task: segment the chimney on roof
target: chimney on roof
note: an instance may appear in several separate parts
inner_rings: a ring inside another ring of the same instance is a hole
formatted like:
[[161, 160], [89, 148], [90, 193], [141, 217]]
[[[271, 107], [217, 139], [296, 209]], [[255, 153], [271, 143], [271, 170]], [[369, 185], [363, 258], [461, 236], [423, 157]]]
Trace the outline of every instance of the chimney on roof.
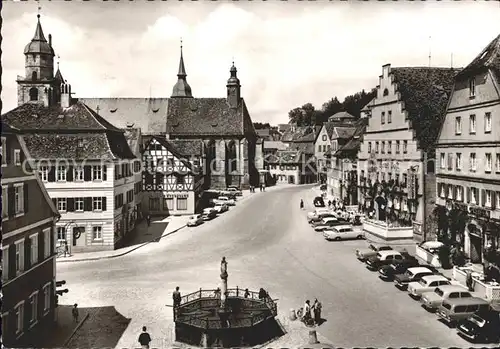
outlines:
[[52, 36], [50, 33], [48, 36], [49, 41], [48, 39], [49, 43], [48, 41], [50, 47], [52, 47]]

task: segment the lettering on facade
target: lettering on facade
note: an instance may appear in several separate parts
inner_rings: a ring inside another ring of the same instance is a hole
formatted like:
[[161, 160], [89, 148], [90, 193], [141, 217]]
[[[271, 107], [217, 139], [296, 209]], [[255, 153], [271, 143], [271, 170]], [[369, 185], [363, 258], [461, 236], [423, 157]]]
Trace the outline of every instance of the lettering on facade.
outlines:
[[469, 212], [473, 215], [477, 217], [489, 219], [491, 214], [491, 212], [483, 208], [479, 207], [470, 207], [469, 210]]
[[181, 194], [166, 194], [165, 197], [168, 198], [188, 198], [188, 194], [183, 193]]
[[413, 168], [408, 171], [407, 187], [408, 195], [408, 199], [416, 199], [416, 185], [417, 175], [414, 169]]

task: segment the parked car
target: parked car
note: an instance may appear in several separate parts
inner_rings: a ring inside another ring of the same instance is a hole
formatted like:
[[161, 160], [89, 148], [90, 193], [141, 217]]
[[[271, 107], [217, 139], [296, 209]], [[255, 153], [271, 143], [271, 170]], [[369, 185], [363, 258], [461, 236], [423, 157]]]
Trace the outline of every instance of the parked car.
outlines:
[[187, 223], [187, 226], [190, 227], [199, 225], [203, 223], [204, 222], [203, 218], [201, 214], [197, 214], [199, 215], [194, 215], [190, 217]]
[[426, 292], [421, 295], [420, 301], [423, 308], [429, 311], [434, 311], [442, 304], [443, 300], [449, 299], [468, 298], [474, 297], [464, 286], [458, 285], [444, 285], [436, 288], [431, 292]]
[[395, 275], [405, 273], [408, 268], [416, 267], [420, 265], [418, 260], [414, 257], [408, 254], [401, 253], [404, 258], [399, 261], [393, 261], [391, 264], [382, 266], [379, 270], [379, 278], [386, 281], [392, 281]]
[[395, 286], [401, 290], [406, 290], [408, 285], [410, 282], [419, 281], [423, 277], [429, 275], [433, 275], [434, 272], [427, 268], [419, 266], [419, 267], [408, 268], [404, 274], [399, 274], [394, 276], [394, 282]]
[[332, 218], [337, 218], [335, 214], [332, 212], [328, 212], [324, 213], [321, 213], [316, 217], [312, 219], [309, 223], [311, 224], [311, 226], [315, 227], [322, 224], [323, 219]]
[[392, 250], [392, 247], [388, 246], [381, 246], [377, 247], [371, 244], [370, 244], [367, 249], [359, 249], [355, 250], [356, 256], [360, 261], [365, 262], [369, 257], [374, 256], [380, 251], [388, 250]]
[[490, 305], [486, 300], [476, 297], [472, 297], [468, 298], [463, 298], [449, 299], [443, 300], [442, 304], [438, 308], [436, 313], [439, 319], [449, 325], [450, 327], [468, 318], [477, 312], [482, 312], [490, 310]]
[[457, 333], [472, 342], [487, 343], [500, 343], [500, 312], [493, 310], [476, 312], [475, 314], [459, 323], [457, 327]]
[[317, 216], [321, 213], [331, 213], [333, 212], [329, 209], [327, 208], [318, 208], [313, 211], [309, 212], [308, 211], [307, 217], [308, 221], [312, 220], [314, 218], [319, 217]]
[[442, 242], [438, 241], [426, 241], [421, 243], [420, 242], [419, 247], [432, 254], [437, 254], [440, 248], [445, 245]]
[[325, 207], [325, 205], [323, 197], [319, 196], [318, 196], [316, 197], [315, 197], [313, 201], [313, 205], [316, 207]]
[[374, 271], [378, 270], [384, 265], [390, 264], [395, 261], [400, 261], [404, 259], [401, 253], [395, 250], [388, 250], [384, 251], [379, 251], [375, 256], [369, 257], [366, 261], [366, 265], [367, 269]]
[[337, 225], [337, 226], [326, 229], [322, 232], [326, 240], [330, 241], [332, 240], [337, 241], [349, 239], [362, 239], [363, 237], [362, 232], [353, 230], [352, 226], [348, 225]]
[[227, 205], [223, 203], [218, 203], [213, 207], [218, 214], [226, 212], [229, 209]]
[[408, 293], [412, 298], [419, 299], [423, 293], [433, 291], [436, 287], [440, 286], [451, 285], [450, 280], [442, 275], [429, 275], [425, 276], [418, 281], [410, 282], [407, 288]]
[[219, 196], [218, 198], [213, 201], [215, 205], [220, 204], [225, 204], [229, 206], [235, 206], [236, 203], [234, 199], [230, 199], [229, 197], [225, 196]]
[[226, 192], [228, 192], [234, 194], [236, 196], [242, 196], [242, 192], [238, 187], [234, 186], [228, 186], [226, 190]]
[[213, 208], [205, 208], [203, 211], [203, 220], [206, 221], [213, 219], [217, 216], [217, 211]]
[[314, 227], [314, 230], [318, 232], [321, 232], [327, 229], [337, 226], [342, 225], [346, 225], [345, 221], [341, 221], [336, 218], [324, 218], [321, 222], [321, 223]]

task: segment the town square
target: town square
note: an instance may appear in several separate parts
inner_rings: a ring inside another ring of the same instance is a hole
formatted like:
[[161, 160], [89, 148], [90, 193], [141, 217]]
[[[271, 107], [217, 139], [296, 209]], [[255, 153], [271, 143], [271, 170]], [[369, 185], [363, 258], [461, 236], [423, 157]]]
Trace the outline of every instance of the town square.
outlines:
[[4, 3], [2, 33], [2, 346], [28, 348], [170, 348], [207, 347], [297, 348], [406, 347], [497, 347], [500, 343], [500, 124], [500, 5], [494, 2], [232, 2], [66, 2], [34, 1]]

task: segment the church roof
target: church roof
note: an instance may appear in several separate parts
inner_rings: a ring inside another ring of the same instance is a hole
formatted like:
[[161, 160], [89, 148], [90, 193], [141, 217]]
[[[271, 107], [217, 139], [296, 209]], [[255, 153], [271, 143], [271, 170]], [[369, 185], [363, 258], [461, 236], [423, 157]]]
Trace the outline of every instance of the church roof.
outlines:
[[61, 83], [63, 83], [65, 81], [59, 68], [58, 68], [55, 75], [54, 79], [60, 82]]
[[35, 53], [40, 53], [49, 54], [54, 56], [54, 51], [47, 41], [44, 35], [40, 21], [40, 15], [37, 15], [38, 19], [36, 28], [34, 36], [31, 41], [31, 42], [26, 45], [24, 50], [24, 54]]
[[114, 125], [120, 128], [126, 128], [130, 123], [134, 127], [140, 128], [143, 135], [157, 135], [166, 133], [166, 121], [169, 98], [78, 98], [78, 100], [84, 103], [94, 110], [98, 110], [98, 113]]
[[440, 129], [454, 81], [454, 77], [458, 73], [459, 69], [427, 67], [406, 67], [402, 68], [392, 68], [391, 73], [397, 86], [398, 91], [404, 104], [404, 109], [407, 113], [416, 137], [419, 143], [419, 147], [424, 150], [431, 150], [434, 145]]
[[255, 134], [255, 131], [243, 99], [241, 99], [238, 108], [231, 108], [227, 102], [226, 98], [173, 98], [169, 100], [166, 122], [167, 133], [174, 136], [179, 135], [208, 136], [242, 136], [249, 133]]
[[178, 79], [176, 83], [173, 88], [173, 91], [171, 97], [174, 98], [192, 98], [192, 92], [191, 88], [187, 82], [186, 78], [187, 76], [183, 58], [182, 45], [181, 46], [181, 52], [180, 57], [178, 74], [177, 75]]
[[464, 69], [458, 73], [457, 78], [464, 77], [482, 68], [488, 68], [493, 70], [496, 74], [498, 80], [500, 83], [500, 34], [494, 39], [492, 40], [486, 48], [482, 50], [480, 54], [468, 65]]

